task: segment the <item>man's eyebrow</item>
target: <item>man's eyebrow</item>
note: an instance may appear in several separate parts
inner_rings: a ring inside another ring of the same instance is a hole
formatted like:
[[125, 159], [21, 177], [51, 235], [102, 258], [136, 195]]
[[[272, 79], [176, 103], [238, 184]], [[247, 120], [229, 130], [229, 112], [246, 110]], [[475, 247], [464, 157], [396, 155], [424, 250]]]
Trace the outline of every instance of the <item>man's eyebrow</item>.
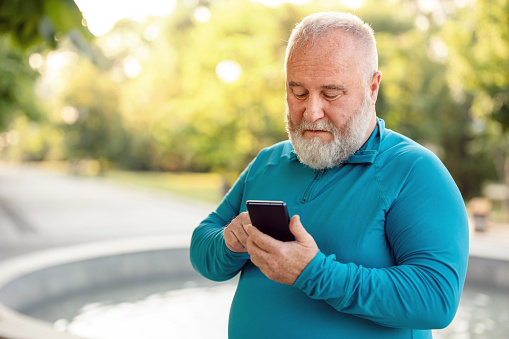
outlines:
[[325, 85], [320, 87], [323, 89], [337, 90], [346, 91], [346, 88], [344, 86], [338, 85]]
[[[344, 86], [331, 84], [330, 85], [326, 85], [320, 86], [321, 89], [338, 90], [342, 91], [346, 91], [346, 89]], [[296, 82], [294, 81], [290, 81], [288, 84], [289, 87], [305, 87], [302, 83]]]
[[296, 86], [304, 87], [303, 84], [293, 81], [290, 81], [289, 84], [290, 87], [298, 87]]

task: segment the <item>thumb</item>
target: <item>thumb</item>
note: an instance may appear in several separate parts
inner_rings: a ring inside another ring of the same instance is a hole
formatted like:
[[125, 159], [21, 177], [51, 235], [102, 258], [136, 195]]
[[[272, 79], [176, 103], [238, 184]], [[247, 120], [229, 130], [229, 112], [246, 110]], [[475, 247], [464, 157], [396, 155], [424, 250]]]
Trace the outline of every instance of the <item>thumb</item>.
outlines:
[[289, 225], [291, 233], [295, 236], [297, 241], [300, 242], [305, 242], [309, 240], [310, 238], [312, 239], [311, 235], [309, 234], [303, 226], [300, 220], [300, 216], [299, 215], [294, 215], [291, 219], [290, 221], [290, 225]]

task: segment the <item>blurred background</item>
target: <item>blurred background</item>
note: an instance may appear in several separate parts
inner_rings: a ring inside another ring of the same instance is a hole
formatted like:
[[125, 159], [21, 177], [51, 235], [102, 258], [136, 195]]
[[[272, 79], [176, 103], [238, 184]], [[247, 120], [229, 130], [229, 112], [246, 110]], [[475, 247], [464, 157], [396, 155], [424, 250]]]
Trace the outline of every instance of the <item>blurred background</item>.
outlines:
[[[507, 220], [507, 185], [509, 181], [509, 13], [507, 0], [364, 0], [267, 1], [187, 0], [134, 2], [69, 0], [2, 0], [0, 10], [0, 156], [3, 161], [32, 162], [62, 167], [77, 174], [113, 176], [123, 180], [142, 180], [148, 185], [156, 173], [213, 173], [202, 177], [220, 188], [228, 185], [261, 148], [286, 138], [284, 127], [284, 81], [283, 64], [286, 41], [294, 25], [310, 12], [333, 10], [352, 11], [371, 24], [376, 33], [383, 79], [376, 111], [390, 128], [411, 137], [435, 152], [449, 168], [467, 203], [474, 197], [486, 196], [492, 200], [492, 218]], [[217, 202], [219, 193], [207, 198]], [[157, 185], [164, 185], [157, 175]]]
[[[380, 67], [383, 77], [377, 104], [377, 113], [389, 128], [416, 140], [439, 156], [451, 173], [461, 192], [473, 221], [472, 230], [481, 234], [490, 229], [501, 231], [494, 238], [509, 248], [509, 237], [498, 236], [509, 228], [509, 0], [166, 0], [123, 1], [114, 0], [0, 0], [0, 163], [59, 172], [82, 178], [99, 178], [164, 190], [180, 196], [215, 204], [260, 149], [287, 138], [284, 126], [284, 57], [287, 40], [296, 23], [312, 12], [336, 10], [353, 12], [372, 25], [376, 33]], [[482, 293], [473, 292], [469, 301], [489, 307]], [[499, 323], [508, 322], [507, 306], [498, 306], [491, 316], [504, 314]]]

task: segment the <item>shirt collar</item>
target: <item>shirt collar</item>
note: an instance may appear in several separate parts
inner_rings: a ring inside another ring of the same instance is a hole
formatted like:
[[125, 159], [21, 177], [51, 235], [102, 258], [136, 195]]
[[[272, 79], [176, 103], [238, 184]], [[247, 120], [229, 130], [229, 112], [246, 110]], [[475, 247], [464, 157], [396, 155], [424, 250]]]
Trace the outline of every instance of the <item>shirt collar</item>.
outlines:
[[347, 163], [353, 164], [368, 163], [373, 163], [378, 153], [381, 139], [385, 130], [385, 122], [381, 119], [377, 118], [377, 124], [374, 129], [370, 136], [363, 146], [348, 159], [344, 162]]

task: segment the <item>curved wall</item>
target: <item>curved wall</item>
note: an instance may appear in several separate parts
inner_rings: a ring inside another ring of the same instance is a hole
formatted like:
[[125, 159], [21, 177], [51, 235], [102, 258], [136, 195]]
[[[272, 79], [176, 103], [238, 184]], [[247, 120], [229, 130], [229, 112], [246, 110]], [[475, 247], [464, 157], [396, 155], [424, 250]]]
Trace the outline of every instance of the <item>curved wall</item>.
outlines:
[[[189, 238], [165, 237], [154, 237], [127, 239], [61, 248], [8, 259], [0, 262], [0, 339], [84, 339], [67, 333], [56, 332], [51, 324], [22, 314], [23, 310], [46, 301], [89, 290], [99, 289], [118, 284], [160, 278], [178, 280], [207, 281], [194, 271], [189, 261]], [[472, 282], [504, 289], [509, 288], [509, 264], [508, 253], [489, 253], [484, 249], [471, 248], [467, 279]]]
[[89, 290], [99, 289], [118, 284], [154, 279], [197, 280], [204, 279], [194, 271], [189, 261], [188, 239], [169, 237], [159, 237], [155, 238], [140, 238], [75, 246], [36, 253], [6, 260], [0, 263], [0, 338], [11, 339], [76, 339], [80, 337], [64, 333], [57, 332], [51, 324], [22, 314], [23, 310], [48, 301]]

